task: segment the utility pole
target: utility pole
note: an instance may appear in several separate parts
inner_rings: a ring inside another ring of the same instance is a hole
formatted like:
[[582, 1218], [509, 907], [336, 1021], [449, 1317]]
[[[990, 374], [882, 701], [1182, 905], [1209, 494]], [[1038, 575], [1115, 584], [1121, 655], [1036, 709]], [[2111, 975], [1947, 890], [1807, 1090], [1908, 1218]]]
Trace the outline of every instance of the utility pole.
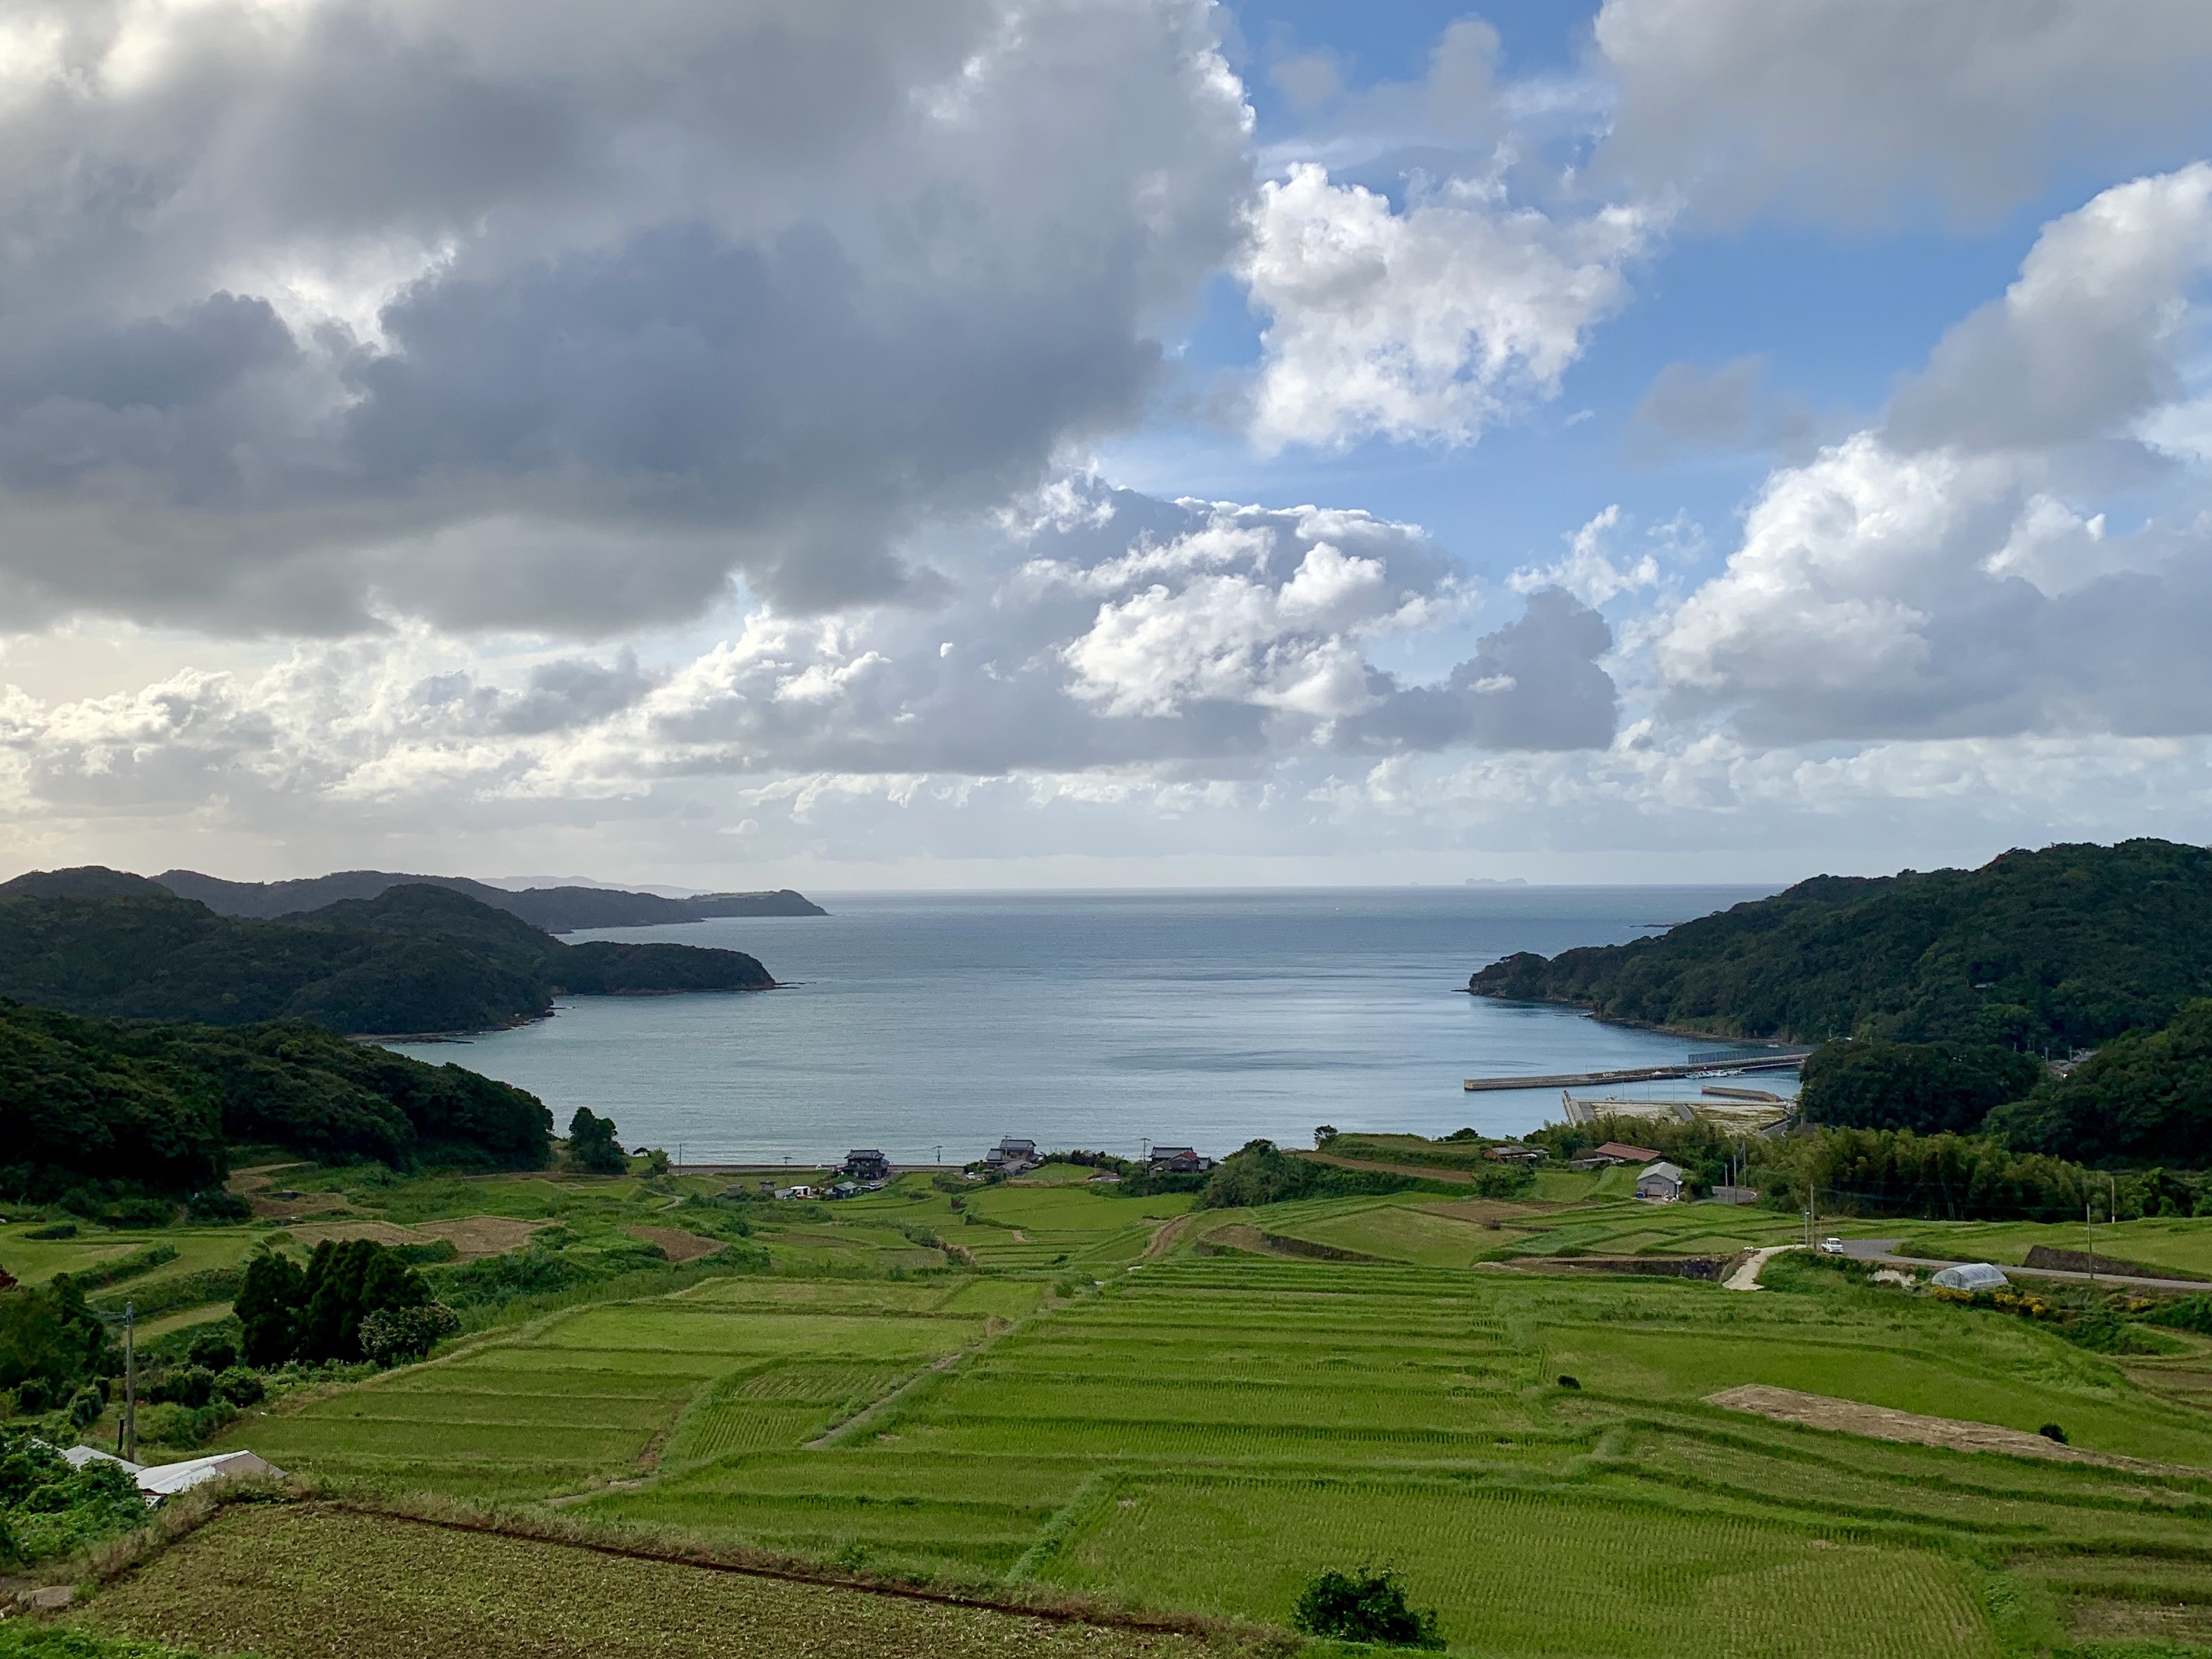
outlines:
[[2094, 1285], [2095, 1281], [2095, 1265], [2094, 1249], [2094, 1234], [2092, 1225], [2092, 1202], [2085, 1198], [2085, 1239], [2087, 1243], [2088, 1268], [2089, 1281]]
[[126, 1371], [125, 1376], [125, 1403], [122, 1425], [125, 1447], [123, 1455], [126, 1462], [136, 1463], [135, 1405], [135, 1303], [126, 1302], [125, 1316]]

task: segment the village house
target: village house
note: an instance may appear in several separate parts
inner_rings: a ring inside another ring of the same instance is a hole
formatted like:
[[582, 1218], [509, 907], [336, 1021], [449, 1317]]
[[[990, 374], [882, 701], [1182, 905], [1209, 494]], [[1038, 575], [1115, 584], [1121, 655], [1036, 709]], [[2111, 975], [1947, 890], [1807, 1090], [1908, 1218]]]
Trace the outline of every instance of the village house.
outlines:
[[1533, 1164], [1544, 1163], [1549, 1156], [1545, 1150], [1519, 1143], [1508, 1142], [1484, 1148], [1483, 1155], [1486, 1159], [1510, 1164]]
[[1147, 1166], [1153, 1173], [1166, 1174], [1208, 1173], [1213, 1169], [1213, 1159], [1199, 1155], [1192, 1146], [1161, 1146], [1152, 1148]]
[[850, 1150], [840, 1172], [848, 1180], [856, 1182], [880, 1182], [890, 1179], [891, 1168], [884, 1152], [873, 1149]]
[[1014, 1137], [1004, 1137], [999, 1146], [986, 1152], [984, 1162], [992, 1170], [1008, 1176], [1016, 1175], [1037, 1165], [1040, 1161], [1034, 1140]]
[[1650, 1164], [1662, 1158], [1664, 1154], [1657, 1150], [1608, 1141], [1593, 1150], [1587, 1157], [1609, 1164]]
[[1636, 1183], [1635, 1196], [1639, 1199], [1662, 1202], [1675, 1202], [1681, 1195], [1686, 1175], [1681, 1169], [1663, 1159], [1652, 1164], [1641, 1173]]

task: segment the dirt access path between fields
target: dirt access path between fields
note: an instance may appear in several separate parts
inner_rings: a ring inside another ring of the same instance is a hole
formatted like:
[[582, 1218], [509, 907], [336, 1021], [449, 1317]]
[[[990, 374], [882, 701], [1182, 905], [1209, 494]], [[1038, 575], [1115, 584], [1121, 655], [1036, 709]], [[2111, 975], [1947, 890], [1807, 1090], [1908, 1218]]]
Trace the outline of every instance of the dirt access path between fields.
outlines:
[[1765, 1385], [1749, 1384], [1706, 1396], [1707, 1404], [1806, 1426], [1851, 1433], [1868, 1437], [1972, 1452], [1992, 1452], [2050, 1461], [2101, 1465], [2144, 1474], [2203, 1477], [2209, 1471], [2185, 1466], [2149, 1462], [2066, 1445], [2034, 1433], [1966, 1420], [1943, 1419]]
[[1759, 1276], [1765, 1266], [1778, 1255], [1804, 1247], [1796, 1243], [1757, 1249], [1752, 1251], [1723, 1283], [1723, 1288], [1733, 1291], [1757, 1291], [1765, 1288], [1759, 1282]]

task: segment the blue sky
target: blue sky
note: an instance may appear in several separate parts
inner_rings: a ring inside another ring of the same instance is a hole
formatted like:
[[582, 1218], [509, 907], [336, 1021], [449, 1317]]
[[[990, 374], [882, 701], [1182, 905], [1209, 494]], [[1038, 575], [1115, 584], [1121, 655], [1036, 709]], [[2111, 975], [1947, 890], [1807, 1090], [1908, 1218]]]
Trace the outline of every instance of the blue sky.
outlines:
[[267, 877], [367, 865], [702, 885], [960, 886], [1757, 878], [1978, 860], [2015, 843], [2209, 834], [2212, 672], [2198, 665], [2212, 605], [2212, 370], [2202, 313], [2212, 261], [2212, 12], [2179, 0], [1604, 0], [1603, 5], [1209, 4], [1204, 0], [666, 0], [440, 8], [416, 0], [206, 0], [106, 12], [40, 0], [0, 91], [0, 189], [14, 233], [0, 345], [0, 818], [16, 866], [83, 860]]

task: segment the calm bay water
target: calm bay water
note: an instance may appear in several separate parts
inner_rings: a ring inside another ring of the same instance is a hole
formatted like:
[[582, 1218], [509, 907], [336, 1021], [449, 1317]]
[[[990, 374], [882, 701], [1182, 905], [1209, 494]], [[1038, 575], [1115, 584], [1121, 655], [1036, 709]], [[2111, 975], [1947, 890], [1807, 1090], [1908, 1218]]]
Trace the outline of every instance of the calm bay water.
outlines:
[[[1224, 1154], [1256, 1135], [1306, 1146], [1315, 1124], [1439, 1133], [1468, 1124], [1487, 1133], [1519, 1133], [1559, 1116], [1556, 1090], [1465, 1094], [1461, 1079], [1679, 1063], [1698, 1043], [1601, 1024], [1573, 1012], [1498, 1004], [1462, 993], [1468, 973], [1504, 954], [1617, 942], [1760, 895], [1765, 889], [1657, 887], [834, 896], [829, 918], [743, 919], [570, 936], [726, 946], [756, 954], [788, 988], [757, 994], [574, 1000], [549, 1020], [454, 1044], [408, 1045], [420, 1059], [455, 1061], [536, 1092], [564, 1125], [580, 1104], [615, 1118], [626, 1144], [660, 1146], [694, 1162], [817, 1162], [869, 1145], [906, 1162], [969, 1161], [1006, 1133], [1135, 1156], [1145, 1139]], [[1694, 1094], [1694, 1083], [1615, 1092]]]

